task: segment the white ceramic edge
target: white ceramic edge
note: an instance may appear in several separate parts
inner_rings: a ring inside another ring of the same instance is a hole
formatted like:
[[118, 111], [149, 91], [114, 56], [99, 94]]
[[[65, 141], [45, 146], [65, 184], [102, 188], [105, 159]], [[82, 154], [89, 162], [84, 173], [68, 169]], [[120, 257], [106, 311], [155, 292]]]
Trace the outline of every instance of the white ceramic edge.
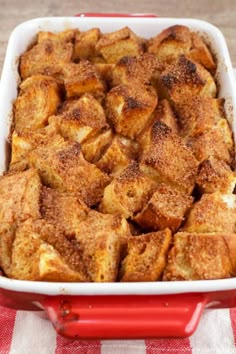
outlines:
[[[158, 29], [156, 33], [166, 27], [176, 24], [182, 24], [188, 26], [194, 30], [198, 30], [208, 34], [211, 40], [213, 37], [221, 51], [217, 53], [224, 61], [220, 61], [220, 71], [223, 67], [225, 77], [227, 84], [225, 89], [226, 95], [228, 95], [233, 108], [233, 115], [236, 116], [236, 96], [234, 92], [234, 78], [232, 66], [227, 47], [223, 36], [219, 29], [212, 25], [202, 20], [174, 18], [96, 18], [52, 17], [50, 18], [40, 18], [28, 21], [21, 24], [15, 28], [10, 37], [3, 69], [1, 81], [0, 94], [0, 103], [1, 111], [5, 113], [5, 123], [1, 122], [2, 128], [0, 131], [0, 164], [0, 171], [4, 168], [4, 157], [2, 153], [9, 127], [9, 120], [6, 123], [6, 117], [9, 118], [12, 105], [12, 102], [17, 93], [17, 73], [16, 58], [28, 47], [24, 44], [19, 50], [19, 38], [22, 37], [22, 32], [29, 37], [29, 30], [32, 36], [40, 30], [61, 30], [71, 27], [79, 26], [85, 30], [95, 26], [103, 28], [108, 26], [110, 31], [129, 25], [138, 33], [141, 26], [153, 26], [157, 25]], [[236, 289], [236, 278], [218, 280], [192, 281], [160, 282], [124, 283], [58, 283], [25, 281], [17, 280], [0, 277], [0, 287], [4, 289], [20, 292], [35, 293], [49, 295], [97, 295], [151, 294], [169, 294], [199, 292], [210, 292]], [[234, 119], [232, 127], [234, 132], [236, 131], [236, 120]], [[18, 48], [18, 52], [16, 54], [16, 48]]]

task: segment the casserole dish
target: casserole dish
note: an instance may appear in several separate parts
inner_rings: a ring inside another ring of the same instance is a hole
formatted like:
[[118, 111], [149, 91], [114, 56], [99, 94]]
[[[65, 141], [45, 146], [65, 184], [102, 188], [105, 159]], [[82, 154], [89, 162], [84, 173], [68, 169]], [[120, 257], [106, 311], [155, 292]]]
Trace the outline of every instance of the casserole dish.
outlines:
[[[189, 336], [195, 331], [202, 312], [205, 307], [215, 308], [236, 306], [236, 278], [219, 280], [131, 283], [55, 283], [24, 281], [10, 279], [0, 276], [0, 305], [23, 310], [39, 310], [44, 309], [58, 332], [63, 335], [71, 337], [90, 338], [151, 338], [167, 336]], [[0, 170], [1, 174], [6, 168], [7, 162], [7, 141], [10, 129], [12, 104], [16, 97], [19, 80], [18, 67], [18, 58], [34, 41], [39, 31], [49, 31], [56, 32], [71, 28], [79, 28], [84, 31], [97, 26], [104, 32], [112, 32], [127, 25], [139, 35], [148, 38], [153, 36], [165, 28], [177, 24], [188, 26], [191, 30], [199, 32], [209, 44], [217, 59], [218, 65], [216, 74], [219, 90], [219, 97], [224, 97], [226, 101], [225, 106], [228, 118], [235, 136], [236, 124], [234, 117], [236, 113], [236, 96], [234, 92], [234, 77], [229, 55], [225, 41], [220, 31], [208, 23], [202, 21], [189, 19], [180, 19], [133, 17], [117, 17], [81, 16], [83, 17], [40, 18], [23, 23], [14, 30], [10, 38], [1, 80], [0, 102], [1, 112], [0, 151]]]

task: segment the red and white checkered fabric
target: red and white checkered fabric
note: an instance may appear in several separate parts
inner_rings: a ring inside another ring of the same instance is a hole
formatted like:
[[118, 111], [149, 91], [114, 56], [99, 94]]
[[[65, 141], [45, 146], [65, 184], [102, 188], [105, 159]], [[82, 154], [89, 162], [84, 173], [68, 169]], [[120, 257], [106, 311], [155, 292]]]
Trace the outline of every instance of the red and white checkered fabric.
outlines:
[[202, 317], [197, 331], [188, 339], [171, 339], [141, 340], [90, 341], [82, 340], [69, 340], [57, 335], [50, 322], [39, 316], [39, 313], [10, 310], [0, 306], [0, 354], [72, 354], [76, 353], [83, 354], [236, 354], [236, 309], [210, 310], [206, 310]]

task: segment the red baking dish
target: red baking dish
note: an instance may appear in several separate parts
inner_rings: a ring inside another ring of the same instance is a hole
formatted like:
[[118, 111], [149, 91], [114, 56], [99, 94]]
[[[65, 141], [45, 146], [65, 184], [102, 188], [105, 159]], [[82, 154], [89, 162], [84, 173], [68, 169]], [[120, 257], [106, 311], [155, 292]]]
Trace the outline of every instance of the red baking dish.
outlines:
[[[205, 308], [219, 308], [236, 306], [236, 278], [219, 280], [193, 281], [126, 283], [57, 283], [24, 281], [9, 279], [0, 275], [0, 305], [21, 310], [44, 310], [59, 334], [74, 338], [149, 338], [173, 336], [178, 337], [190, 336], [196, 330], [201, 314]], [[185, 25], [204, 36], [211, 47], [218, 60], [218, 67], [216, 75], [219, 85], [219, 97], [225, 97], [227, 114], [235, 136], [236, 126], [236, 98], [232, 66], [226, 44], [222, 34], [217, 28], [206, 22], [190, 19], [157, 18], [151, 14], [147, 16], [140, 14], [131, 16], [124, 14], [81, 14], [77, 17], [45, 18], [35, 19], [21, 24], [13, 32], [10, 38], [6, 55], [1, 81], [0, 100], [1, 114], [0, 147], [0, 172], [5, 171], [7, 161], [6, 146], [9, 133], [12, 104], [17, 95], [17, 87], [19, 82], [18, 67], [18, 58], [35, 38], [38, 31], [51, 31], [55, 32], [70, 28], [78, 28], [85, 30], [94, 27], [98, 27], [104, 32], [110, 32], [128, 26], [141, 36], [149, 38], [155, 35], [165, 28], [177, 24]]]

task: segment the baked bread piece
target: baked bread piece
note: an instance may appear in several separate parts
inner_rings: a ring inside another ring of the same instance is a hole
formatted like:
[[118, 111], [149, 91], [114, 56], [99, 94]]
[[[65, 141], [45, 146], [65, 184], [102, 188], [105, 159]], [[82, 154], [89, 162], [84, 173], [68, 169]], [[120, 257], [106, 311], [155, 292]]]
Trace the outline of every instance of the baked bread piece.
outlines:
[[204, 280], [228, 278], [236, 275], [235, 258], [236, 260], [236, 234], [229, 234], [224, 231], [220, 233], [197, 233], [179, 232], [174, 237], [174, 245], [170, 252], [169, 252], [167, 265], [164, 271], [163, 280], [171, 281], [180, 280]]
[[14, 105], [14, 126], [16, 131], [20, 132], [27, 129], [35, 130], [44, 127], [47, 123], [49, 116], [55, 114], [58, 106], [60, 102], [60, 95], [59, 88], [57, 82], [54, 78], [42, 75], [36, 75], [32, 76], [21, 83], [20, 87], [20, 91]]
[[198, 202], [194, 203], [187, 218], [186, 222], [183, 227], [182, 230], [189, 232], [199, 233], [222, 232], [228, 233], [232, 233], [236, 232], [236, 196], [233, 194], [221, 194], [218, 192], [210, 194], [203, 194], [201, 198]]
[[186, 140], [186, 143], [193, 153], [196, 158], [200, 163], [204, 161], [210, 157], [214, 157], [220, 160], [222, 160], [229, 164], [233, 163], [231, 162], [234, 155], [233, 149], [234, 145], [232, 137], [232, 133], [229, 126], [228, 122], [224, 119], [220, 119], [217, 124], [207, 131], [195, 137], [191, 137]]
[[28, 219], [29, 218], [35, 219], [40, 217], [40, 204], [41, 182], [38, 174], [36, 170], [32, 168], [26, 171], [13, 174], [8, 174], [1, 176], [0, 181], [0, 223], [12, 223], [13, 225]]
[[113, 134], [114, 136], [112, 129], [108, 129], [104, 128], [106, 129], [102, 129], [100, 133], [87, 139], [86, 140], [81, 146], [82, 151], [84, 156], [86, 160], [92, 163], [96, 163], [102, 156], [106, 151], [111, 144], [112, 142]]
[[214, 126], [223, 118], [225, 118], [224, 103], [224, 99], [218, 99], [207, 97], [201, 97], [197, 96], [185, 102], [175, 106], [176, 110], [178, 114], [178, 120], [180, 124], [180, 132], [182, 137], [194, 137], [206, 132], [210, 130]]
[[166, 265], [167, 259], [167, 255], [172, 239], [170, 230], [167, 229], [162, 231], [145, 234], [138, 236], [131, 236], [128, 241], [128, 254], [122, 262], [120, 271], [119, 275], [120, 281], [125, 282], [131, 282], [154, 281], [160, 280], [163, 271]]
[[30, 219], [18, 226], [16, 231], [12, 249], [11, 260], [10, 274], [6, 274], [16, 279], [26, 280], [61, 281], [69, 282], [78, 281], [89, 281], [90, 279], [86, 272], [81, 256], [80, 251], [78, 246], [70, 242], [51, 225], [39, 220], [34, 222]]
[[63, 75], [67, 98], [78, 97], [86, 93], [90, 93], [99, 98], [103, 97], [105, 89], [105, 83], [101, 79], [98, 72], [95, 67], [90, 61], [86, 60], [81, 60], [78, 64], [74, 63], [70, 63], [63, 66]]
[[67, 238], [75, 238], [75, 231], [79, 226], [81, 221], [85, 219], [90, 209], [83, 202], [77, 198], [71, 195], [44, 186], [41, 193], [40, 200], [40, 208], [41, 216], [47, 221], [55, 226], [60, 230], [67, 235]]
[[109, 174], [116, 174], [120, 172], [130, 164], [132, 160], [134, 160], [137, 154], [137, 144], [133, 140], [120, 136], [116, 134], [113, 139], [110, 145], [106, 150], [99, 160], [96, 164], [97, 167], [103, 171]]
[[58, 78], [62, 78], [62, 69], [66, 64], [71, 62], [73, 51], [73, 47], [72, 43], [68, 42], [54, 40], [50, 39], [46, 39], [35, 45], [30, 49], [23, 54], [20, 59], [20, 67], [19, 67], [21, 78], [25, 79], [30, 76], [39, 74], [52, 76]]
[[135, 138], [145, 127], [151, 119], [151, 115], [156, 107], [158, 100], [157, 95], [153, 87], [147, 87], [140, 84], [138, 85], [120, 85], [113, 88], [109, 91], [106, 97], [106, 101], [107, 115], [108, 119], [112, 124], [116, 132], [131, 138]]
[[130, 232], [129, 225], [123, 217], [119, 215], [102, 214], [95, 211], [90, 211], [90, 212], [85, 220], [81, 222], [76, 232], [76, 238], [83, 252], [83, 259], [89, 274], [93, 282], [115, 282], [117, 277], [119, 264], [123, 250], [127, 243], [128, 236], [130, 236]]
[[143, 208], [145, 204], [151, 196], [154, 191], [156, 187], [156, 183], [147, 177], [140, 171], [138, 163], [134, 161], [126, 168], [112, 180], [112, 182], [105, 188], [103, 198], [101, 203], [99, 206], [99, 211], [106, 213], [114, 214], [118, 213], [127, 218], [132, 217]]
[[112, 86], [123, 85], [136, 84], [140, 83], [148, 86], [151, 82], [151, 80], [158, 77], [163, 69], [156, 57], [152, 54], [147, 53], [143, 53], [143, 54], [137, 57], [125, 56], [120, 59], [115, 65], [112, 71]]
[[100, 201], [105, 187], [110, 182], [110, 178], [104, 173], [98, 169], [95, 165], [91, 164], [85, 160], [82, 154], [79, 143], [66, 141], [59, 137], [55, 137], [49, 141], [33, 150], [28, 156], [28, 160], [30, 165], [35, 167], [39, 172], [44, 184], [61, 191], [70, 193], [80, 198], [89, 206], [94, 205]]
[[175, 25], [165, 29], [159, 34], [153, 38], [148, 41], [147, 48], [148, 52], [156, 55], [160, 61], [166, 64], [172, 63], [177, 60], [180, 55], [184, 54], [188, 56], [208, 69], [213, 70], [216, 68], [216, 65], [213, 58], [211, 53], [207, 46], [198, 34], [190, 31], [188, 27], [179, 25]]
[[107, 63], [115, 63], [119, 61], [122, 57], [126, 56], [135, 57], [140, 55], [143, 51], [142, 45], [143, 41], [132, 31], [127, 27], [125, 27], [117, 31], [110, 33], [103, 34], [97, 43], [95, 47], [97, 52], [103, 56]]
[[75, 61], [84, 60], [84, 59], [88, 60], [92, 60], [98, 56], [97, 52], [95, 48], [98, 41], [101, 36], [101, 32], [99, 28], [93, 28], [86, 31], [82, 32], [76, 34], [75, 38], [73, 56], [73, 60]]
[[[153, 119], [152, 124], [153, 124], [158, 121], [163, 123], [169, 127], [172, 131], [173, 133], [178, 135], [179, 133], [178, 119], [168, 100], [164, 99], [163, 99], [158, 102], [158, 103], [157, 107], [153, 114]], [[139, 135], [145, 139], [145, 134], [140, 133], [142, 134]], [[144, 131], [146, 132], [149, 130], [147, 129]], [[138, 140], [140, 140], [139, 137]]]
[[99, 133], [102, 129], [107, 128], [106, 116], [102, 107], [100, 103], [90, 94], [84, 94], [80, 99], [74, 100], [65, 101], [61, 108], [60, 113], [54, 116], [50, 117], [49, 124], [52, 125], [56, 132], [62, 135], [64, 138], [82, 143], [87, 139]]
[[50, 40], [52, 41], [65, 43], [74, 41], [76, 36], [80, 33], [78, 29], [69, 29], [58, 33], [54, 33], [45, 31], [40, 31], [38, 34], [37, 39], [37, 43], [41, 43], [46, 40]]
[[211, 157], [204, 161], [201, 165], [199, 169], [198, 174], [196, 178], [196, 183], [200, 192], [203, 193], [209, 193], [220, 192], [223, 194], [229, 194], [233, 193], [235, 187], [236, 181], [236, 173], [232, 171], [228, 165], [222, 160], [219, 160], [213, 157]]
[[183, 55], [181, 55], [178, 60], [178, 61], [173, 64], [168, 66], [162, 73], [160, 77], [159, 84], [159, 91], [160, 96], [166, 98], [170, 100], [176, 104], [180, 104], [187, 101], [195, 96], [210, 97], [216, 97], [217, 90], [215, 82], [213, 78], [209, 72], [205, 68], [199, 64], [189, 59]]
[[193, 197], [185, 195], [178, 191], [173, 189], [167, 185], [163, 184], [157, 185], [157, 187], [151, 198], [148, 202], [144, 207], [141, 212], [134, 217], [134, 221], [138, 223], [142, 228], [150, 230], [162, 230], [168, 228], [173, 232], [177, 231], [184, 219], [184, 216], [193, 203]]
[[182, 141], [180, 137], [173, 133], [171, 129], [161, 122], [156, 122], [145, 131], [142, 133], [146, 136], [140, 138], [142, 145], [143, 151], [141, 159], [140, 167], [143, 172], [151, 178], [158, 182], [164, 183], [169, 185], [173, 188], [178, 190], [184, 193], [191, 194], [194, 187], [196, 174], [197, 174], [198, 163], [191, 151]]

